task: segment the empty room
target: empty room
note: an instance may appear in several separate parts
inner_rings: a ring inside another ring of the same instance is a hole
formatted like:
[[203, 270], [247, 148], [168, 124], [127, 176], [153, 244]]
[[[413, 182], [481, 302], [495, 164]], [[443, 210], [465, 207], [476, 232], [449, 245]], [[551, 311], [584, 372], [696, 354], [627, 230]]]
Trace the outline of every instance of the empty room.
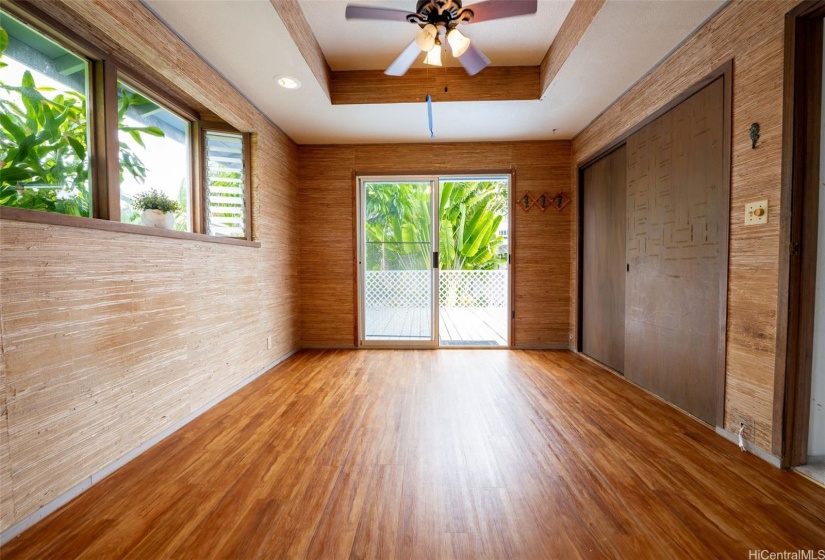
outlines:
[[260, 559], [293, 558], [543, 559], [638, 558], [825, 559], [825, 193], [825, 0], [0, 0], [0, 559]]

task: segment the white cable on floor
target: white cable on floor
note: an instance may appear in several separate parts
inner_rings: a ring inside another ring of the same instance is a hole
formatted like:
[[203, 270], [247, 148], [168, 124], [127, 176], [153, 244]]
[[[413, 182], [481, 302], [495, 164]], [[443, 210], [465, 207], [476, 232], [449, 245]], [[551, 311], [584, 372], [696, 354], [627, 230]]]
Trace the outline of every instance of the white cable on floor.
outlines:
[[740, 429], [738, 433], [738, 444], [740, 448], [743, 452], [747, 451], [743, 437], [743, 432], [745, 428], [745, 424], [741, 424]]

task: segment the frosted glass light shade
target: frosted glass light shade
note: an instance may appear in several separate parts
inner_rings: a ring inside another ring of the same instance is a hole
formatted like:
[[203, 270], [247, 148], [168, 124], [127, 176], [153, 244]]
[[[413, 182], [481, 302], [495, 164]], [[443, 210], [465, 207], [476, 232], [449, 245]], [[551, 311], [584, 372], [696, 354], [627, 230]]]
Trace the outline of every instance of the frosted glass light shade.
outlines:
[[448, 44], [451, 46], [453, 57], [458, 57], [465, 53], [469, 47], [471, 42], [469, 38], [463, 35], [456, 27], [448, 31], [446, 36]]
[[441, 55], [441, 51], [442, 49], [440, 43], [435, 43], [431, 50], [427, 54], [424, 61], [425, 64], [436, 66], [442, 66]]
[[428, 52], [435, 46], [436, 38], [439, 32], [434, 24], [428, 24], [420, 29], [416, 35], [415, 41], [417, 46], [423, 51]]

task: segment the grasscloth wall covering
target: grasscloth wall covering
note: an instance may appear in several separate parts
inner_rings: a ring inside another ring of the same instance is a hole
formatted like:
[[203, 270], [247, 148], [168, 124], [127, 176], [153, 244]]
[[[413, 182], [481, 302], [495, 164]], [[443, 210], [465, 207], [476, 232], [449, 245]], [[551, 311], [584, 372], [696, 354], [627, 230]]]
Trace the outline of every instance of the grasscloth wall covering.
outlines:
[[[582, 162], [727, 61], [733, 58], [732, 170], [726, 383], [725, 428], [731, 431], [738, 430], [740, 420], [746, 423], [746, 437], [764, 450], [771, 451], [772, 432], [782, 428], [772, 424], [777, 310], [782, 120], [784, 14], [797, 4], [797, 0], [752, 3], [744, 0], [734, 0], [663, 63], [574, 139], [573, 146], [574, 166]], [[744, 227], [744, 203], [763, 199], [769, 199], [771, 218], [766, 226]], [[752, 122], [761, 124], [761, 136], [758, 148], [752, 151], [748, 132]], [[571, 307], [571, 325], [575, 326], [575, 308]]]
[[[178, 95], [198, 109], [213, 112], [240, 130], [253, 133], [254, 235], [262, 244], [260, 249], [4, 220], [0, 224], [0, 313], [2, 320], [0, 376], [0, 529], [5, 529], [233, 386], [298, 346], [297, 147], [138, 2], [107, 0], [39, 2], [41, 9], [163, 84], [178, 84]], [[267, 351], [266, 336], [273, 335], [273, 347]]]
[[[359, 174], [382, 174], [405, 173], [446, 174], [516, 171], [515, 195], [529, 191], [535, 195], [545, 192], [551, 196], [559, 191], [570, 192], [570, 142], [507, 143], [326, 146], [320, 147], [303, 146], [299, 148], [301, 217], [301, 337], [304, 346], [350, 346], [354, 345], [355, 303], [355, 284], [353, 264], [356, 252], [354, 241], [354, 175]], [[535, 207], [528, 212], [513, 207], [514, 218], [515, 328], [513, 345], [525, 347], [569, 347], [570, 262], [569, 240], [572, 214], [569, 207], [560, 212], [550, 209], [543, 213]]]
[[[297, 147], [135, 0], [53, 0], [36, 2], [41, 9], [159, 83], [170, 84], [177, 96], [203, 114], [214, 113], [240, 130], [253, 132], [253, 231], [261, 249], [0, 220], [0, 530], [5, 529], [240, 381], [298, 346], [351, 346], [354, 342], [354, 173], [467, 173], [515, 170], [516, 193], [574, 191], [577, 165], [727, 60], [734, 58], [733, 167], [727, 366], [726, 427], [732, 431], [741, 419], [749, 425], [748, 438], [764, 449], [771, 448], [772, 418], [779, 226], [775, 218], [765, 226], [743, 228], [743, 203], [768, 197], [772, 216], [779, 215], [783, 44], [783, 16], [797, 0], [752, 3], [736, 0], [572, 142]], [[562, 212], [514, 209], [515, 346], [567, 347], [575, 331], [575, 207]], [[758, 121], [763, 131], [758, 150], [751, 150], [747, 128]], [[266, 336], [273, 335], [273, 348], [266, 350]]]

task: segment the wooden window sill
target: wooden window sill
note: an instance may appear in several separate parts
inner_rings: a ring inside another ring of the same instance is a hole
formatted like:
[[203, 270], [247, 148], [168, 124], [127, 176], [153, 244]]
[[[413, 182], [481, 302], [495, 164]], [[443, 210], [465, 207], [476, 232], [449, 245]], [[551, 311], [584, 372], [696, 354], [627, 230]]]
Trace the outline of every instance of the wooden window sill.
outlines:
[[261, 242], [242, 239], [213, 236], [196, 233], [168, 230], [106, 220], [74, 216], [10, 207], [0, 206], [0, 219], [60, 226], [85, 228], [120, 233], [135, 234], [220, 244], [257, 248], [261, 247]]

